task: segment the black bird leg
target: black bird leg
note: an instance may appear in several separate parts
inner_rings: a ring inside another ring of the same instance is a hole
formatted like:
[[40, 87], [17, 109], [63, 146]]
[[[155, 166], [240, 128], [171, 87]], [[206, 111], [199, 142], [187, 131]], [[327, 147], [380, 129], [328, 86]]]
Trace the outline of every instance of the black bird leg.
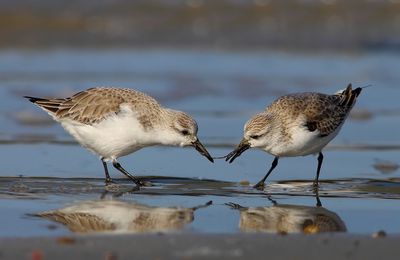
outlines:
[[315, 191], [316, 205], [316, 207], [321, 207], [322, 205], [321, 201], [319, 197], [319, 192], [317, 188]]
[[104, 169], [106, 180], [105, 178], [105, 183], [108, 184], [113, 182], [109, 174], [106, 162], [105, 162], [104, 158], [101, 158], [101, 159]]
[[265, 181], [274, 169], [278, 164], [279, 157], [276, 156], [272, 163], [271, 167], [268, 172], [264, 177], [262, 180], [260, 180], [256, 185], [252, 186], [257, 189], [261, 190], [265, 187], [264, 186]]
[[313, 185], [313, 187], [318, 188], [319, 182], [319, 177], [322, 164], [324, 156], [323, 156], [322, 152], [319, 152], [318, 161], [317, 171], [315, 179]]
[[144, 185], [145, 184], [133, 176], [122, 167], [119, 162], [115, 161], [113, 161], [113, 166], [122, 173], [133, 181], [136, 185], [141, 186], [142, 186]]

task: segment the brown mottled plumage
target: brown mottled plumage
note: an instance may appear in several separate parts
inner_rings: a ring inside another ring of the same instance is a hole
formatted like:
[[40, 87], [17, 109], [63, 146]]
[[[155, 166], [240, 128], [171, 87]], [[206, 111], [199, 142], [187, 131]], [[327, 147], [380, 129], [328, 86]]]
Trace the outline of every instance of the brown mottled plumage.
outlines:
[[309, 92], [286, 95], [279, 98], [266, 108], [263, 112], [256, 115], [245, 124], [244, 131], [244, 136], [237, 148], [226, 156], [227, 161], [232, 162], [246, 150], [252, 147], [260, 148], [265, 151], [275, 156], [275, 158], [270, 169], [263, 179], [254, 186], [257, 188], [263, 188], [265, 180], [275, 167], [277, 166], [279, 157], [303, 156], [311, 154], [319, 154], [317, 171], [314, 186], [318, 187], [318, 180], [323, 158], [322, 150], [338, 133], [345, 120], [353, 107], [358, 97], [361, 92], [362, 88], [357, 88], [353, 90], [350, 83], [346, 89], [335, 94], [331, 95], [319, 93]]
[[121, 109], [120, 106], [125, 103], [129, 105], [135, 111], [140, 122], [147, 128], [151, 128], [153, 124], [157, 123], [161, 109], [160, 104], [153, 98], [143, 93], [131, 89], [106, 87], [99, 87], [97, 88], [91, 88], [77, 93], [70, 97], [63, 99], [56, 98], [54, 99], [31, 98], [34, 103], [53, 114], [58, 119], [68, 118], [81, 123], [91, 125], [99, 122], [111, 115], [119, 113]]
[[[352, 94], [351, 84], [346, 89], [346, 90], [339, 94], [331, 95], [309, 92], [293, 94], [280, 97], [265, 109], [266, 116], [279, 115], [279, 120], [284, 121], [292, 121], [300, 116], [305, 116], [306, 126], [311, 131], [317, 130], [322, 137], [327, 136], [334, 132], [344, 121], [355, 102], [356, 98], [361, 93], [361, 88], [357, 88]], [[291, 124], [282, 125], [282, 128], [287, 128]], [[285, 129], [286, 134], [290, 132]], [[257, 129], [261, 126], [257, 125]]]

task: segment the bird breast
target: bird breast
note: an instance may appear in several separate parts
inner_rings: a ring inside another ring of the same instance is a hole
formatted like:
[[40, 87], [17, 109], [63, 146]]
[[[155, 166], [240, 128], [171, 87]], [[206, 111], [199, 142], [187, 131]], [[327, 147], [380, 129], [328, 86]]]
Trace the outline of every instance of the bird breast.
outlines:
[[318, 130], [313, 131], [309, 131], [304, 125], [304, 120], [299, 117], [295, 124], [292, 124], [291, 127], [286, 129], [286, 131], [282, 131], [279, 137], [271, 138], [271, 144], [267, 146], [264, 150], [275, 156], [282, 157], [307, 156], [305, 155], [315, 154], [319, 152], [336, 136], [340, 129], [340, 127], [334, 132], [327, 136], [321, 137], [321, 136]]
[[61, 121], [62, 126], [83, 146], [95, 153], [108, 160], [111, 160], [134, 152], [146, 146], [150, 146], [155, 144], [151, 132], [145, 130], [136, 117], [134, 113], [120, 113], [108, 117], [97, 124], [91, 125], [82, 124], [68, 119]]

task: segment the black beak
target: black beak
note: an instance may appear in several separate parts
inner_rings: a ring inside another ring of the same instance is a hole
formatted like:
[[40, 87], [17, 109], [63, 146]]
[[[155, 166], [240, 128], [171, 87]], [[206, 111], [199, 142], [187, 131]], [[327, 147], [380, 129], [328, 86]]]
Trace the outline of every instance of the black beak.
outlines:
[[214, 162], [213, 158], [211, 156], [204, 146], [201, 143], [198, 139], [194, 142], [192, 142], [192, 146], [202, 155], [206, 157], [209, 161]]
[[250, 148], [250, 145], [248, 141], [244, 139], [243, 139], [237, 147], [237, 148], [227, 155], [225, 160], [230, 162], [231, 163], [245, 151]]

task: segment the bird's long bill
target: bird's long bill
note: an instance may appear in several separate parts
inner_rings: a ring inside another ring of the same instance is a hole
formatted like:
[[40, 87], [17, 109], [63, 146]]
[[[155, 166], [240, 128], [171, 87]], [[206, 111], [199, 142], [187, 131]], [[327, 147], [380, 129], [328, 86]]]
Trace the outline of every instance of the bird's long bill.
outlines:
[[250, 148], [250, 146], [249, 142], [245, 139], [243, 139], [239, 144], [235, 150], [234, 150], [226, 156], [226, 161], [230, 161], [228, 162], [231, 163], [245, 151]]
[[213, 158], [211, 156], [204, 146], [201, 143], [198, 139], [196, 141], [192, 143], [193, 147], [202, 155], [206, 157], [209, 161], [214, 162]]

